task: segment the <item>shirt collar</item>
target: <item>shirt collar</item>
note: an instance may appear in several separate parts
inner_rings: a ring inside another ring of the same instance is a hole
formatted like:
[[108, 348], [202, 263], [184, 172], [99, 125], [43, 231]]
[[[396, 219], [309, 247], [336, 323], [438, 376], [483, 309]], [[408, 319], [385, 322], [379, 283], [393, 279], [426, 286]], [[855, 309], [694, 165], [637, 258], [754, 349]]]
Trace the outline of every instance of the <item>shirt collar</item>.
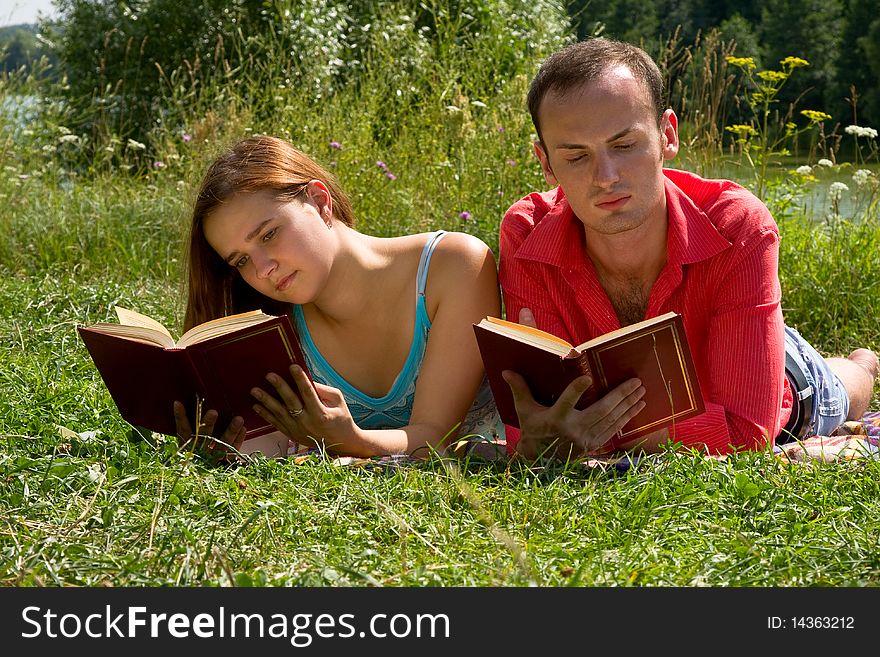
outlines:
[[[670, 179], [670, 173], [677, 178], [693, 176], [684, 172], [664, 169], [668, 224], [668, 262], [678, 264], [689, 264], [710, 258], [731, 245], [720, 233], [704, 211]], [[574, 214], [561, 188], [557, 186], [553, 200], [553, 206], [540, 220], [521, 246], [515, 257], [535, 261], [562, 268], [580, 261], [583, 256], [583, 230], [580, 221]]]

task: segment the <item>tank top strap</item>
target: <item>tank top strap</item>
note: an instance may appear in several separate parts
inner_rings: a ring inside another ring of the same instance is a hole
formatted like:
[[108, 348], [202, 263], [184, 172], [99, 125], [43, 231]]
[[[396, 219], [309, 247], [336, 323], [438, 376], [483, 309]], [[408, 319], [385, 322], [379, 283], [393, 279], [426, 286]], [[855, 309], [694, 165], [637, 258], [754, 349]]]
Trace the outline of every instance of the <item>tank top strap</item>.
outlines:
[[431, 236], [423, 249], [420, 260], [417, 273], [417, 297], [424, 297], [430, 259], [434, 250], [439, 242], [448, 231], [438, 230]]

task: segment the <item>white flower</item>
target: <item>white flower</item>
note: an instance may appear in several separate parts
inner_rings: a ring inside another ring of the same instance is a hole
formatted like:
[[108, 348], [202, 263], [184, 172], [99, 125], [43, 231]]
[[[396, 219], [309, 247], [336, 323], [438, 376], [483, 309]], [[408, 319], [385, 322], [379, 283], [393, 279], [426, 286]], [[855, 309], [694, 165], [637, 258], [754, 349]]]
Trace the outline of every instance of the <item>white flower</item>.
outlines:
[[853, 173], [852, 178], [856, 185], [861, 186], [867, 184], [874, 174], [870, 170], [864, 169], [860, 169]]
[[824, 158], [818, 160], [817, 165], [818, 163], [818, 166], [828, 167], [832, 167], [833, 166], [833, 162], [831, 160]]
[[59, 143], [77, 143], [80, 139], [78, 135], [72, 134], [65, 134], [58, 138]]
[[878, 137], [878, 132], [876, 129], [869, 127], [865, 127], [854, 125], [850, 125], [845, 128], [845, 133], [859, 137], [864, 137], [872, 139]]
[[146, 150], [146, 145], [133, 139], [129, 138], [127, 141], [127, 146], [134, 149], [141, 150]]
[[808, 165], [803, 165], [796, 168], [796, 173], [803, 176], [810, 175], [812, 172], [812, 167]]
[[829, 196], [833, 202], [839, 202], [840, 199], [843, 193], [844, 192], [849, 190], [848, 186], [844, 183], [840, 182], [832, 182], [829, 188]]

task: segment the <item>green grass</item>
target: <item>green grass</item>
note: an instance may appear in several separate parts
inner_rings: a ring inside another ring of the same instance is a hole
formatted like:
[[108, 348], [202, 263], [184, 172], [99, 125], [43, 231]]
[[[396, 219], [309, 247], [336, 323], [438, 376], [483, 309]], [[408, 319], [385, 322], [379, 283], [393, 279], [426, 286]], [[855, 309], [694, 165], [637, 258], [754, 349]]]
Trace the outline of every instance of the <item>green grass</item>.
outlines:
[[[236, 467], [213, 467], [165, 438], [141, 439], [121, 418], [76, 333], [76, 326], [109, 319], [117, 302], [177, 328], [182, 315], [180, 257], [190, 195], [206, 162], [223, 145], [250, 131], [286, 135], [335, 171], [351, 194], [364, 232], [385, 235], [443, 228], [472, 232], [496, 250], [500, 215], [514, 200], [545, 185], [529, 148], [533, 132], [524, 105], [526, 82], [543, 52], [525, 51], [509, 79], [497, 80], [492, 71], [500, 41], [490, 33], [484, 42], [450, 49], [442, 63], [427, 56], [403, 79], [391, 52], [377, 51], [362, 80], [324, 98], [317, 113], [310, 90], [290, 87], [249, 103], [260, 91], [253, 80], [209, 110], [195, 102], [185, 125], [163, 133], [140, 154], [120, 152], [83, 166], [72, 143], [48, 119], [27, 134], [0, 120], [0, 527], [0, 586], [107, 585], [548, 586], [863, 586], [880, 584], [880, 462], [786, 465], [764, 452], [708, 461], [691, 455], [660, 455], [623, 474], [573, 465], [429, 461], [385, 471], [337, 466], [316, 458], [302, 464], [258, 459]], [[782, 236], [780, 270], [786, 318], [828, 355], [860, 346], [880, 349], [880, 224], [875, 191], [860, 203], [856, 215], [816, 221], [786, 200], [782, 183], [769, 189]], [[6, 80], [0, 95], [28, 91], [24, 81]], [[402, 79], [412, 82], [413, 97], [394, 93]], [[375, 163], [381, 159], [398, 178], [390, 181]]]

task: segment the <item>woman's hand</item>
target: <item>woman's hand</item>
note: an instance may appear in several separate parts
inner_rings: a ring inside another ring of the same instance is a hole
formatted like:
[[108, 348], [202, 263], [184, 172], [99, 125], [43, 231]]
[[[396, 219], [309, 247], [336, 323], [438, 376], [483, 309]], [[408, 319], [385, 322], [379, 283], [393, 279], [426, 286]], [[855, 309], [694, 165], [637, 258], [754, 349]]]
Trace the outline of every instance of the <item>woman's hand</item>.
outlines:
[[275, 388], [280, 400], [259, 388], [253, 388], [252, 393], [259, 403], [253, 407], [256, 412], [297, 443], [313, 445], [332, 452], [350, 455], [367, 455], [359, 430], [352, 417], [340, 389], [315, 382], [314, 387], [300, 366], [292, 365], [290, 371], [299, 393], [299, 397], [283, 378], [274, 373], [269, 373], [265, 378]]
[[[219, 438], [214, 437], [215, 426], [218, 416], [218, 412], [212, 409], [207, 411], [202, 417], [196, 432], [194, 432], [187, 416], [184, 405], [180, 401], [175, 401], [173, 407], [178, 441], [181, 446], [189, 446], [192, 450], [204, 446], [211, 457], [229, 458], [237, 453], [240, 449], [246, 433], [243, 418], [239, 416], [234, 417]], [[197, 444], [200, 438], [204, 441], [202, 445]]]

